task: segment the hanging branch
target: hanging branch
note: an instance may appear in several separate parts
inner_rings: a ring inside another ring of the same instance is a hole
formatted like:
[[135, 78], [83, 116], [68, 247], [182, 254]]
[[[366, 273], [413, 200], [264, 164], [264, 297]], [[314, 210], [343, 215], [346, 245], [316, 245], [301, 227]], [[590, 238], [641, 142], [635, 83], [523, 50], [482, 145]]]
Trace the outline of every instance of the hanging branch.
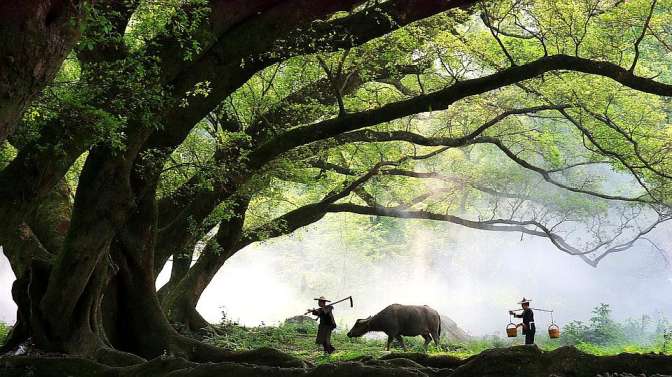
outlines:
[[513, 161], [525, 169], [536, 172], [541, 175], [544, 180], [556, 186], [572, 192], [580, 193], [598, 197], [603, 199], [650, 204], [658, 203], [641, 197], [629, 197], [617, 195], [611, 195], [569, 186], [554, 179], [548, 171], [533, 164], [521, 158], [509, 148], [503, 144], [501, 140], [490, 137], [480, 137], [473, 142], [476, 143], [483, 143], [495, 145], [498, 148]]
[[629, 72], [634, 72], [636, 66], [639, 58], [640, 54], [639, 46], [645, 36], [648, 29], [649, 29], [649, 25], [653, 15], [657, 1], [658, 0], [653, 0], [651, 6], [649, 13], [646, 19], [643, 27], [642, 32], [636, 41], [634, 46], [635, 50], [635, 55], [631, 67], [629, 68]]
[[621, 127], [605, 114], [606, 115], [601, 115], [594, 112], [585, 106], [582, 106], [582, 109], [592, 116], [595, 119], [604, 124], [611, 129], [615, 131], [624, 138], [627, 142], [631, 144], [635, 155], [645, 168], [663, 178], [672, 179], [672, 175], [666, 173], [661, 170], [656, 168], [646, 159], [642, 155], [639, 143]]
[[593, 145], [598, 149], [601, 154], [613, 158], [622, 164], [632, 175], [638, 183], [647, 193], [653, 201], [660, 203], [661, 201], [655, 196], [644, 182], [633, 166], [628, 163], [623, 156], [612, 151], [608, 150], [599, 143], [592, 133], [577, 120], [565, 111], [560, 109], [560, 113], [574, 125], [590, 142]]
[[510, 66], [517, 66], [517, 65], [514, 59], [508, 51], [499, 36], [498, 28], [491, 27], [492, 23], [486, 6], [484, 5], [482, 8], [483, 12], [481, 17], [485, 24], [488, 28], [500, 47], [503, 52], [512, 65]]
[[[448, 214], [442, 214], [420, 210], [412, 211], [395, 208], [378, 206], [372, 207], [348, 203], [327, 205], [328, 212], [347, 212], [365, 215], [420, 219], [444, 221], [475, 229], [492, 231], [517, 232], [547, 238], [560, 250], [568, 254], [580, 257], [591, 266], [596, 267], [606, 255], [626, 250], [633, 246], [640, 238], [649, 233], [660, 224], [670, 220], [669, 217], [659, 218], [646, 228], [640, 231], [627, 241], [608, 248], [597, 257], [592, 259], [587, 256], [616, 241], [614, 237], [584, 251], [571, 246], [565, 239], [538, 221], [534, 220], [493, 219], [485, 221], [475, 221]], [[529, 225], [537, 229], [530, 230]]]
[[347, 81], [343, 81], [343, 85], [339, 85], [339, 80], [342, 76], [342, 71], [344, 62], [350, 50], [349, 49], [344, 51], [339, 60], [336, 73], [333, 72], [331, 68], [327, 65], [326, 61], [319, 55], [317, 57], [318, 62], [325, 72], [336, 97], [339, 108], [339, 117], [346, 115], [346, 112], [344, 103], [342, 93], [344, 86]]

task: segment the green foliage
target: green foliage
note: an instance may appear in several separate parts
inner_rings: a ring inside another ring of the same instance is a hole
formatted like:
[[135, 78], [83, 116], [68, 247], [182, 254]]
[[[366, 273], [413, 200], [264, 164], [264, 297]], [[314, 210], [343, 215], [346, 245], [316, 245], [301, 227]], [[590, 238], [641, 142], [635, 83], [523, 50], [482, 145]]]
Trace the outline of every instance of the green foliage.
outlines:
[[2, 143], [4, 144], [0, 144], [0, 168], [3, 168], [12, 161], [15, 157], [17, 152], [15, 148], [11, 145], [8, 143]]
[[660, 318], [654, 326], [650, 317], [646, 315], [642, 316], [640, 320], [629, 319], [622, 323], [617, 322], [612, 319], [609, 305], [603, 303], [593, 309], [593, 314], [588, 323], [584, 323], [580, 321], [573, 321], [563, 327], [561, 338], [561, 343], [567, 345], [575, 345], [579, 348], [591, 350], [589, 352], [599, 354], [608, 353], [614, 350], [623, 350], [627, 352], [638, 352], [644, 349], [655, 349], [661, 352], [668, 352], [670, 348], [670, 327], [665, 318]]
[[201, 43], [209, 43], [212, 38], [207, 29], [203, 27], [211, 10], [207, 0], [191, 0], [187, 3], [181, 0], [167, 0], [162, 2], [146, 1], [141, 1], [133, 16], [124, 37], [127, 44], [135, 49], [149, 48], [156, 47], [151, 44], [152, 40], [158, 36], [175, 39], [181, 50], [182, 58], [186, 61], [190, 61], [201, 52], [203, 47]]
[[[210, 103], [209, 114], [197, 124], [186, 125], [192, 130], [169, 154], [143, 151], [146, 164], [161, 164], [156, 198], [186, 199], [198, 192], [232, 184], [255, 142], [248, 130], [258, 126], [266, 137], [339, 116], [339, 99], [348, 113], [370, 110], [504, 69], [512, 63], [523, 64], [546, 55], [562, 53], [627, 65], [634, 57], [633, 41], [639, 36], [648, 8], [647, 1], [504, 1], [482, 3], [482, 18], [464, 11], [447, 12], [419, 21], [351, 49], [294, 56], [260, 70], [219, 103]], [[236, 193], [252, 197], [245, 219], [246, 230], [263, 226], [270, 220], [306, 204], [315, 203], [364, 174], [380, 161], [398, 162], [385, 168], [438, 175], [427, 180], [392, 174], [379, 174], [361, 185], [378, 205], [460, 216], [471, 220], [500, 219], [535, 221], [564, 236], [588, 233], [601, 241], [619, 232], [618, 225], [603, 223], [614, 207], [621, 213], [643, 211], [637, 204], [613, 203], [566, 191], [545, 182], [538, 173], [521, 167], [492, 145], [476, 144], [453, 148], [427, 160], [409, 159], [438, 149], [399, 141], [380, 143], [340, 143], [330, 139], [293, 149], [246, 176]], [[24, 125], [11, 141], [14, 149], [35, 141], [47, 130], [64, 127], [88, 130], [87, 145], [104, 144], [123, 152], [137, 126], [161, 129], [167, 121], [218, 93], [228, 76], [223, 63], [218, 74], [191, 81], [186, 87], [174, 88], [161, 77], [178, 67], [161, 67], [167, 58], [194, 62], [216, 42], [216, 23], [208, 19], [211, 11], [208, 0], [168, 0], [160, 2], [140, 1], [125, 31], [115, 30], [110, 16], [94, 5], [89, 11], [87, 28], [75, 52], [66, 61], [52, 84], [24, 115]], [[551, 103], [572, 105], [566, 112], [584, 122], [587, 130], [607, 149], [625, 157], [611, 160], [607, 174], [588, 169], [561, 170], [572, 163], [599, 161], [605, 159], [578, 129], [553, 110], [505, 118], [481, 134], [501, 140], [519, 157], [543, 169], [560, 169], [551, 176], [566, 186], [600, 191], [614, 171], [630, 173], [626, 163], [641, 167], [638, 154], [653, 162], [663, 173], [672, 167], [658, 152], [672, 143], [669, 127], [670, 101], [631, 90], [604, 78], [569, 72], [554, 72], [532, 80], [462, 99], [443, 111], [433, 111], [377, 124], [367, 129], [382, 132], [412, 132], [426, 137], [453, 138], [468, 135], [503, 111]], [[404, 226], [391, 219], [346, 217], [345, 239], [355, 239], [357, 228], [370, 230], [375, 237], [359, 249], [368, 256], [403, 252]], [[653, 40], [668, 37], [670, 1], [660, 1], [635, 72], [650, 77], [669, 78], [669, 70], [658, 68], [667, 62], [666, 51]], [[209, 213], [188, 221], [190, 233], [201, 237], [232, 212], [225, 202]], [[124, 42], [130, 53], [121, 60], [88, 63], [85, 57], [104, 45]], [[637, 171], [659, 196], [672, 195], [664, 177], [642, 169]], [[636, 141], [636, 145], [613, 128], [591, 115], [588, 110], [616, 121]], [[66, 176], [74, 191], [85, 155], [76, 160]], [[633, 184], [607, 185], [611, 194], [632, 196]], [[349, 175], [313, 166], [316, 161], [347, 168]], [[340, 202], [371, 204], [353, 192]], [[598, 241], [574, 240], [587, 250], [598, 245]], [[12, 152], [0, 149], [0, 167]], [[486, 18], [503, 33], [494, 33], [487, 27]], [[202, 78], [199, 73], [185, 69], [184, 75]], [[216, 160], [217, 153], [234, 156], [229, 159]], [[259, 238], [266, 239], [271, 229], [264, 228]], [[272, 230], [286, 229], [287, 224], [277, 223]], [[240, 64], [257, 64], [252, 56]], [[348, 12], [340, 12], [331, 19], [346, 17]]]
[[5, 342], [10, 330], [11, 330], [11, 327], [3, 322], [0, 322], [0, 346], [2, 346]]

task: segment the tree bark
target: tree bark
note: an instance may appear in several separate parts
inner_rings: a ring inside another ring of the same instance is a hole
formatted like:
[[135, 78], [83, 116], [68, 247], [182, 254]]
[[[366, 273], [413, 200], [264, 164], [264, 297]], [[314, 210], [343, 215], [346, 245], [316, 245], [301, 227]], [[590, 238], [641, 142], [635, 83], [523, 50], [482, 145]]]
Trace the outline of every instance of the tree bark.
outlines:
[[203, 254], [196, 263], [178, 283], [168, 287], [164, 290], [162, 303], [163, 309], [168, 317], [170, 322], [182, 331], [189, 332], [195, 332], [209, 326], [209, 323], [203, 319], [197, 311], [196, 307], [201, 295], [221, 266], [236, 252], [230, 249], [228, 250], [220, 247], [215, 240], [211, 240], [204, 249]]
[[196, 306], [203, 292], [222, 265], [242, 247], [240, 241], [245, 215], [249, 201], [248, 197], [236, 199], [233, 209], [234, 216], [220, 223], [217, 234], [209, 241], [195, 264], [191, 267], [180, 281], [167, 286], [162, 294], [162, 306], [171, 323], [177, 324], [186, 331], [194, 331], [199, 330], [210, 325], [196, 312]]
[[27, 106], [54, 77], [67, 54], [79, 38], [79, 24], [84, 14], [84, 6], [89, 1], [35, 0], [5, 1], [0, 3], [0, 144], [13, 133], [20, 118]]

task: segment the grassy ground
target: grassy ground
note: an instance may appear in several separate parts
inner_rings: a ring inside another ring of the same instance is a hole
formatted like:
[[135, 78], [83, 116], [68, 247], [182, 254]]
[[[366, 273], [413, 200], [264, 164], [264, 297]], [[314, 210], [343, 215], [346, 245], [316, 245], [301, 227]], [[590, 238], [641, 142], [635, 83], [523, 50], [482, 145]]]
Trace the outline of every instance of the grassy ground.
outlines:
[[[328, 356], [323, 354], [320, 347], [314, 343], [316, 327], [303, 325], [287, 324], [277, 327], [257, 327], [247, 328], [231, 324], [227, 324], [220, 327], [224, 335], [219, 335], [206, 339], [209, 343], [229, 349], [238, 350], [248, 350], [261, 347], [271, 347], [293, 355], [316, 364], [356, 359], [364, 356], [379, 357], [389, 353], [384, 350], [385, 344], [385, 339], [348, 338], [344, 331], [336, 331], [332, 337], [332, 342], [337, 350], [334, 354]], [[444, 354], [465, 358], [481, 352], [487, 349], [522, 344], [524, 338], [520, 337], [514, 338], [487, 337], [475, 339], [461, 343], [450, 343], [442, 342], [438, 348], [432, 343], [428, 352], [435, 355]], [[602, 346], [584, 343], [574, 345], [579, 349], [585, 352], [598, 355], [612, 355], [624, 352], [637, 353], [662, 352], [661, 344], [643, 345], [624, 345]], [[552, 340], [542, 334], [537, 336], [537, 345], [544, 350], [551, 350], [562, 346], [561, 340]], [[409, 352], [422, 352], [422, 337], [410, 338], [406, 337], [405, 342]], [[400, 346], [396, 343], [393, 351], [401, 352]]]
[[[344, 331], [336, 331], [332, 337], [332, 342], [337, 350], [334, 354], [328, 356], [323, 354], [320, 347], [314, 343], [316, 327], [292, 324], [286, 324], [279, 327], [257, 327], [247, 328], [231, 324], [220, 326], [223, 334], [206, 339], [209, 343], [229, 349], [238, 350], [247, 350], [263, 347], [271, 347], [293, 355], [316, 364], [356, 359], [364, 356], [379, 357], [389, 353], [384, 350], [385, 344], [385, 339], [348, 338]], [[471, 340], [467, 342], [449, 344], [444, 341], [438, 348], [432, 343], [429, 349], [430, 354], [445, 354], [465, 358], [481, 352], [487, 349], [522, 344], [524, 338], [510, 338], [487, 337]], [[600, 355], [617, 354], [623, 352], [644, 353], [660, 351], [660, 347], [631, 345], [603, 347], [584, 343], [575, 346], [585, 352]], [[562, 345], [559, 340], [552, 340], [542, 335], [537, 337], [537, 343], [540, 348], [547, 350], [558, 348]], [[422, 337], [411, 338], [407, 337], [405, 341], [409, 352], [422, 352]], [[396, 343], [393, 351], [401, 352], [400, 346]]]
[[2, 322], [0, 322], [0, 346], [4, 344], [5, 342], [5, 340], [9, 332], [10, 328], [8, 325]]
[[[286, 324], [278, 327], [266, 326], [248, 328], [232, 324], [218, 325], [223, 334], [204, 339], [207, 343], [234, 350], [249, 350], [262, 347], [271, 347], [316, 364], [357, 359], [366, 356], [377, 358], [389, 353], [385, 349], [385, 339], [355, 338], [351, 339], [346, 336], [345, 331], [335, 331], [332, 337], [332, 341], [337, 350], [333, 355], [324, 355], [320, 347], [314, 343], [317, 327], [313, 324], [308, 325]], [[438, 348], [432, 343], [428, 352], [433, 355], [444, 354], [465, 358], [481, 352], [487, 349], [522, 344], [524, 338], [502, 338], [491, 336], [492, 337], [477, 338], [461, 343], [448, 343], [444, 340]], [[581, 343], [574, 345], [581, 351], [597, 355], [615, 355], [623, 352], [634, 353], [672, 353], [672, 346], [662, 341], [647, 345], [629, 344], [603, 346], [587, 343]], [[552, 350], [563, 345], [562, 340], [552, 340], [545, 336], [537, 336], [537, 345], [544, 350]], [[422, 352], [422, 337], [408, 338], [404, 339], [409, 352]], [[10, 327], [0, 321], [0, 346], [4, 343]], [[399, 345], [394, 343], [392, 351], [397, 352], [402, 351]]]

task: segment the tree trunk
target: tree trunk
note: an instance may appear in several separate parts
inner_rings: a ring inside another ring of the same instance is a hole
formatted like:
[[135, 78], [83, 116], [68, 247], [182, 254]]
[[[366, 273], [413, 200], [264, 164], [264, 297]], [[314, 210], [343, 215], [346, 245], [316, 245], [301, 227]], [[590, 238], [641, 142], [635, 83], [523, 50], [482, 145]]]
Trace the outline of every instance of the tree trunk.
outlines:
[[[50, 265], [35, 261], [25, 275], [14, 282], [13, 295], [19, 308], [16, 326], [7, 343], [0, 352], [6, 352], [30, 341], [39, 350], [62, 353], [92, 359], [107, 365], [118, 366], [136, 364], [165, 354], [199, 362], [234, 360], [242, 355], [213, 347], [178, 334], [168, 321], [162, 311], [154, 287], [154, 278], [152, 269], [139, 263], [137, 258], [128, 255], [114, 243], [113, 259], [107, 255], [94, 272], [69, 321], [58, 324], [49, 311], [42, 311], [40, 303], [49, 281]], [[109, 279], [112, 273], [115, 278]]]
[[209, 323], [203, 319], [201, 315], [197, 312], [196, 307], [201, 295], [216, 273], [224, 263], [233, 253], [229, 250], [224, 250], [220, 249], [215, 246], [216, 242], [212, 239], [203, 251], [204, 255], [201, 256], [196, 263], [178, 283], [168, 287], [162, 292], [162, 307], [168, 318], [171, 323], [182, 331], [187, 333], [198, 331], [209, 326]]
[[16, 279], [12, 287], [12, 296], [17, 305], [17, 321], [13, 327], [9, 339], [2, 349], [7, 350], [15, 348], [31, 336], [30, 314], [31, 306], [27, 292], [32, 273], [32, 265], [37, 262], [47, 270], [53, 261], [54, 254], [60, 252], [64, 236], [69, 226], [69, 218], [71, 210], [70, 194], [69, 188], [65, 182], [61, 181], [54, 190], [46, 195], [44, 199], [36, 208], [35, 213], [25, 216], [27, 223], [23, 222], [5, 231], [0, 239], [2, 245]]
[[[128, 221], [126, 230], [105, 251], [92, 272], [67, 321], [58, 321], [57, 310], [44, 309], [43, 298], [48, 287], [53, 269], [51, 260], [45, 261], [35, 257], [17, 278], [13, 286], [13, 295], [18, 307], [17, 323], [6, 345], [1, 351], [8, 351], [28, 342], [40, 350], [63, 353], [93, 359], [108, 365], [130, 365], [163, 355], [168, 354], [196, 361], [221, 361], [244, 356], [203, 344], [178, 334], [163, 314], [154, 286], [153, 259], [153, 226], [156, 221], [149, 220], [154, 214], [153, 195], [150, 201], [140, 201], [135, 215]], [[17, 243], [6, 246], [23, 245], [26, 250], [34, 244], [29, 242]], [[10, 251], [8, 255], [15, 255], [20, 253]]]
[[[11, 264], [19, 279], [12, 290], [19, 307], [19, 321], [21, 328], [11, 340], [14, 345], [21, 343], [21, 337], [30, 337], [34, 345], [41, 350], [78, 355], [114, 365], [122, 365], [142, 361], [140, 357], [120, 352], [113, 349], [106, 335], [102, 318], [101, 303], [111, 278], [117, 270], [109, 257], [110, 244], [118, 226], [125, 221], [130, 208], [134, 202], [130, 197], [129, 186], [124, 177], [128, 167], [122, 159], [110, 158], [107, 149], [101, 148], [93, 151], [84, 167], [77, 192], [77, 200], [72, 215], [72, 223], [69, 228], [62, 245], [62, 252], [52, 258], [43, 258], [42, 254], [51, 255], [46, 251], [37, 257], [33, 256], [28, 268], [16, 263]], [[24, 231], [19, 233], [14, 242], [7, 243], [10, 259], [21, 260], [12, 249], [17, 245], [16, 252], [22, 248], [39, 251], [43, 248], [30, 228], [23, 223]], [[52, 213], [53, 217], [40, 215], [40, 209], [53, 212], [56, 207], [47, 202], [37, 207], [36, 216], [31, 220], [58, 221], [62, 217], [57, 213]], [[44, 235], [49, 244], [58, 244], [59, 234], [45, 231]], [[54, 203], [59, 204], [63, 198], [56, 190], [51, 197], [55, 197]], [[36, 226], [36, 230], [49, 227]]]
[[144, 361], [141, 357], [113, 349], [103, 329], [101, 305], [103, 294], [108, 285], [110, 269], [108, 264], [100, 264], [90, 280], [70, 320], [58, 323], [54, 321], [51, 311], [42, 309], [41, 300], [47, 287], [51, 266], [35, 259], [26, 274], [15, 281], [12, 290], [13, 297], [18, 306], [17, 322], [2, 352], [11, 350], [22, 344], [35, 347], [44, 351], [63, 353], [85, 357], [110, 365], [124, 366]]
[[196, 310], [196, 306], [203, 292], [217, 272], [227, 260], [239, 250], [245, 211], [249, 202], [249, 198], [241, 198], [236, 200], [234, 216], [227, 220], [221, 222], [217, 233], [207, 244], [197, 261], [179, 282], [167, 286], [162, 294], [162, 306], [170, 322], [189, 332], [199, 330], [209, 325]]
[[[154, 286], [154, 276], [151, 266], [138, 263], [138, 259], [123, 252], [119, 253], [115, 251], [115, 260], [118, 264], [119, 271], [107, 294], [115, 299], [106, 300], [105, 309], [113, 311], [104, 322], [106, 323], [106, 333], [115, 348], [151, 359], [164, 355], [174, 356], [197, 362], [243, 361], [242, 362], [264, 363], [264, 359], [258, 359], [256, 355], [257, 351], [245, 352], [232, 352], [208, 345], [179, 334], [168, 321], [161, 308]], [[297, 360], [283, 360], [287, 356], [274, 352], [269, 363], [287, 363], [292, 366], [297, 366]]]
[[0, 143], [4, 142], [8, 136], [12, 134], [24, 110], [45, 86], [52, 80], [67, 54], [79, 38], [79, 22], [83, 15], [83, 5], [87, 1], [33, 0], [0, 2]]

